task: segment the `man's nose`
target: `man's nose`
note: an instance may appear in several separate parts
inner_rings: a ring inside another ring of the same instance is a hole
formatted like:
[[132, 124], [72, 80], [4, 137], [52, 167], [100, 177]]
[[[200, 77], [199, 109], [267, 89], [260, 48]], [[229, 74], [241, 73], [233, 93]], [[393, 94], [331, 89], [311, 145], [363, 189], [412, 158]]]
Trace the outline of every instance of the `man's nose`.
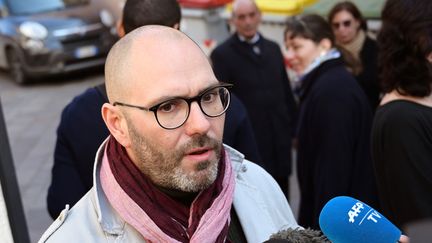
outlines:
[[192, 102], [190, 108], [190, 113], [185, 125], [187, 135], [191, 136], [197, 134], [206, 134], [210, 128], [210, 124], [209, 117], [206, 116], [202, 111], [198, 104], [198, 102]]
[[247, 16], [246, 15], [245, 20], [246, 25], [250, 26], [251, 25], [254, 23], [254, 17], [252, 16]]
[[287, 60], [292, 60], [294, 57], [294, 53], [291, 49], [287, 49], [285, 53], [285, 56]]

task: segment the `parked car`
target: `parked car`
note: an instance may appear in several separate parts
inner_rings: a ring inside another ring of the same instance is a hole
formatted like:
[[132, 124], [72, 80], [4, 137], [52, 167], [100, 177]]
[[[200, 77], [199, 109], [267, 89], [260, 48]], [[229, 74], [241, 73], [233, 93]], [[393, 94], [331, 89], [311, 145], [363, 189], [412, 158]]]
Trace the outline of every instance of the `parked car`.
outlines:
[[115, 26], [121, 12], [121, 1], [107, 0], [0, 0], [0, 67], [9, 70], [12, 78], [18, 83], [25, 83], [30, 78], [68, 72], [103, 65], [108, 51], [118, 38], [116, 32]]

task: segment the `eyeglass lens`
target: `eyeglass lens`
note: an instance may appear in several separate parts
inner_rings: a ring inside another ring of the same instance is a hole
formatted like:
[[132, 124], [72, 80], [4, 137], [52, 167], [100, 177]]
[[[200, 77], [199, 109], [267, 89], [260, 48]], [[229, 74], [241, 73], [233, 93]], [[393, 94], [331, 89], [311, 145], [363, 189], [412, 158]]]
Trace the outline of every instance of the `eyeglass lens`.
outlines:
[[332, 24], [334, 29], [338, 29], [342, 26], [344, 26], [346, 28], [350, 27], [352, 22], [351, 20], [344, 20], [346, 21], [336, 22]]
[[[156, 112], [156, 117], [159, 124], [163, 127], [167, 129], [173, 129], [178, 127], [182, 125], [187, 119], [189, 115], [190, 109], [190, 105], [185, 99], [179, 98], [177, 99], [173, 99], [163, 103], [159, 106]], [[224, 87], [216, 87], [211, 89], [200, 95], [199, 104], [201, 109], [204, 114], [210, 117], [216, 117], [222, 115], [226, 110], [229, 104], [230, 100], [230, 95], [228, 89]]]

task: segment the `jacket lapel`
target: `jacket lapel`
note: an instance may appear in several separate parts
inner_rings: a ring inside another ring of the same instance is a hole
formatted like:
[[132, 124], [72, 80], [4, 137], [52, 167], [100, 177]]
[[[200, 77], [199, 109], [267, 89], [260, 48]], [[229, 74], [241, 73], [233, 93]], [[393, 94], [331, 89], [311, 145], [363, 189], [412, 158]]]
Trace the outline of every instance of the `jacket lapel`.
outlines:
[[269, 209], [266, 208], [265, 203], [260, 196], [260, 192], [255, 187], [251, 185], [246, 183], [240, 179], [237, 179], [235, 192], [233, 201], [233, 205], [239, 218], [241, 224], [245, 235], [248, 242], [262, 242], [268, 239], [270, 234], [276, 233], [274, 229], [273, 221], [268, 213]]
[[274, 221], [269, 213], [272, 209], [267, 208], [267, 204], [261, 194], [257, 187], [249, 183], [243, 179], [241, 171], [248, 170], [247, 166], [243, 162], [245, 157], [227, 145], [224, 145], [225, 149], [230, 155], [233, 167], [236, 174], [236, 182], [233, 201], [233, 206], [236, 211], [244, 233], [248, 242], [262, 242], [268, 239], [271, 234], [276, 233], [275, 228]]

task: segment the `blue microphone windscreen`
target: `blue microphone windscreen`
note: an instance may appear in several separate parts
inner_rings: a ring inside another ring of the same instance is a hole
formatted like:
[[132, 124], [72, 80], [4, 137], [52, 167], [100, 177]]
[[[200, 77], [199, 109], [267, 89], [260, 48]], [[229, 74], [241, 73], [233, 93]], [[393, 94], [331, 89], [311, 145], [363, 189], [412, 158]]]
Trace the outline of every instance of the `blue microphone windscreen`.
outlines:
[[366, 204], [353, 198], [345, 196], [340, 196], [329, 200], [322, 210], [319, 217], [319, 224], [322, 231], [333, 243], [362, 243], [366, 242], [383, 243], [397, 243], [401, 235], [401, 231], [382, 215]]

